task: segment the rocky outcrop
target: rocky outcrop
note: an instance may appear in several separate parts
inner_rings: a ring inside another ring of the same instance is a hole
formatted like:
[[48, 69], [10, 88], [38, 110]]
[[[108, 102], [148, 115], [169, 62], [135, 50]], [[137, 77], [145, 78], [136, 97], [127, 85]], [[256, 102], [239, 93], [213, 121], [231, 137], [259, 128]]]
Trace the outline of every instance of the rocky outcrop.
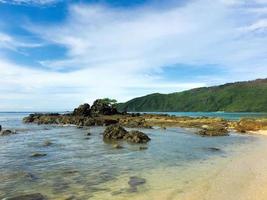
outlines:
[[220, 125], [210, 126], [204, 125], [201, 130], [200, 130], [196, 133], [202, 136], [228, 136], [229, 130], [228, 132], [227, 127]]
[[244, 133], [252, 131], [267, 130], [267, 119], [244, 119], [246, 118], [242, 119], [236, 123], [234, 125], [234, 129], [239, 132]]
[[116, 108], [112, 105], [109, 104], [109, 103], [102, 99], [98, 99], [96, 100], [95, 100], [91, 108], [91, 111], [93, 115], [113, 115], [118, 114], [118, 112]]
[[90, 106], [88, 103], [84, 103], [86, 104], [81, 105], [77, 108], [74, 109], [73, 114], [73, 115], [80, 116], [89, 116], [91, 115], [91, 111]]
[[146, 143], [151, 140], [150, 139], [147, 135], [139, 131], [131, 131], [129, 132], [122, 127], [123, 126], [115, 125], [111, 125], [106, 128], [103, 135], [103, 138], [105, 141], [110, 140], [122, 140], [126, 141], [130, 143]]
[[132, 116], [126, 116], [122, 118], [120, 118], [119, 123], [121, 125], [125, 127], [132, 128], [152, 128], [152, 126], [147, 123], [145, 118], [139, 115], [140, 116], [132, 115], [134, 116], [130, 115]]

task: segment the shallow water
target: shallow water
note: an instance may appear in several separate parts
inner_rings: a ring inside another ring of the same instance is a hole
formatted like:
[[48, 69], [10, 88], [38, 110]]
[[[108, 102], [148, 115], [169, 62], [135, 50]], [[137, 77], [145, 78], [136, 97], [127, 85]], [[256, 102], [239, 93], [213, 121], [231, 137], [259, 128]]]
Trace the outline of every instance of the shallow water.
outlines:
[[163, 114], [167, 114], [177, 116], [183, 116], [196, 117], [200, 117], [204, 116], [209, 117], [218, 117], [223, 118], [229, 120], [239, 120], [242, 118], [256, 118], [267, 117], [267, 113], [251, 112], [148, 112], [146, 113]]
[[[81, 129], [69, 126], [65, 127], [28, 124], [22, 124], [21, 119], [28, 113], [0, 113], [0, 124], [5, 128], [11, 128], [17, 130], [18, 134], [0, 137], [0, 199], [7, 197], [23, 194], [39, 192], [52, 199], [150, 199], [149, 194], [165, 190], [172, 189], [174, 193], [180, 193], [196, 180], [206, 173], [208, 168], [225, 161], [257, 141], [257, 137], [233, 134], [228, 137], [199, 137], [190, 130], [177, 128], [164, 129], [139, 129], [148, 134], [151, 140], [147, 145], [130, 145], [122, 142], [123, 149], [116, 149], [110, 144], [103, 142], [102, 137], [103, 127], [97, 127]], [[145, 179], [145, 183], [131, 188], [128, 182], [132, 176]], [[35, 152], [47, 154], [42, 157], [30, 157]], [[52, 141], [51, 146], [44, 146], [44, 141]], [[147, 150], [139, 150], [139, 146], [146, 146]], [[85, 135], [90, 132], [90, 136]]]

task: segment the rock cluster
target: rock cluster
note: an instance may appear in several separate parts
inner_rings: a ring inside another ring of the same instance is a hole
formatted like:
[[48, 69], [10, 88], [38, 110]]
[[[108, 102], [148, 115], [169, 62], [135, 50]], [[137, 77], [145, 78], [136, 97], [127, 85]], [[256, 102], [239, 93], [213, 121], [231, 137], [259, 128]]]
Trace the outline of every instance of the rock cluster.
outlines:
[[229, 131], [228, 131], [227, 127], [220, 125], [210, 126], [204, 125], [201, 130], [196, 133], [202, 136], [228, 136]]
[[267, 131], [267, 119], [247, 119], [246, 118], [239, 120], [234, 126], [235, 130], [239, 132], [244, 133], [251, 131], [257, 131], [266, 129]]
[[139, 131], [131, 131], [129, 132], [122, 127], [123, 126], [115, 125], [111, 125], [106, 128], [103, 135], [103, 139], [106, 140], [124, 140], [131, 143], [146, 143], [151, 140], [150, 139], [146, 134]]

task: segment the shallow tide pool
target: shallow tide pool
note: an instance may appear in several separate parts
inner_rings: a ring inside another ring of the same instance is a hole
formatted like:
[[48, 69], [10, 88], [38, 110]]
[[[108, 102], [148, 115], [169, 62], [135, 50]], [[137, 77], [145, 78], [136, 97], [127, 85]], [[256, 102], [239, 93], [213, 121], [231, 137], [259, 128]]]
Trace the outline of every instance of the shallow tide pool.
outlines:
[[[25, 194], [38, 192], [46, 196], [50, 199], [133, 199], [163, 199], [159, 196], [169, 190], [168, 199], [175, 199], [178, 195], [194, 185], [217, 165], [227, 162], [230, 158], [257, 141], [257, 137], [233, 134], [227, 137], [203, 137], [193, 134], [193, 130], [177, 128], [170, 128], [165, 130], [157, 128], [151, 129], [138, 129], [149, 135], [151, 141], [145, 145], [132, 145], [125, 143], [120, 144], [125, 148], [119, 149], [114, 148], [113, 144], [105, 143], [102, 139], [103, 127], [96, 127], [80, 129], [69, 125], [65, 127], [46, 125], [23, 124], [21, 120], [26, 114], [2, 114], [0, 116], [0, 124], [5, 128], [16, 129], [19, 134], [0, 137], [0, 199]], [[32, 157], [32, 153], [41, 153], [45, 156]], [[140, 146], [148, 148], [140, 151]], [[92, 134], [87, 136], [87, 132]], [[48, 140], [51, 144], [47, 145]]]

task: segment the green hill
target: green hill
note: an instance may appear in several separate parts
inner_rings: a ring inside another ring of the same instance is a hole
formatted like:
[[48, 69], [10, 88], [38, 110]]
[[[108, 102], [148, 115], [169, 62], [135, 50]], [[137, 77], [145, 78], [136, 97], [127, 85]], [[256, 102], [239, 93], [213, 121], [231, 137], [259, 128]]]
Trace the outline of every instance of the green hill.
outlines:
[[168, 94], [161, 94], [157, 93], [133, 99], [125, 103], [118, 104], [118, 109], [121, 111], [136, 111], [141, 112], [164, 111], [175, 112], [200, 111], [204, 112], [215, 111], [240, 112], [267, 112], [267, 79], [258, 79], [253, 81], [230, 83], [218, 86], [198, 88], [186, 91]]

